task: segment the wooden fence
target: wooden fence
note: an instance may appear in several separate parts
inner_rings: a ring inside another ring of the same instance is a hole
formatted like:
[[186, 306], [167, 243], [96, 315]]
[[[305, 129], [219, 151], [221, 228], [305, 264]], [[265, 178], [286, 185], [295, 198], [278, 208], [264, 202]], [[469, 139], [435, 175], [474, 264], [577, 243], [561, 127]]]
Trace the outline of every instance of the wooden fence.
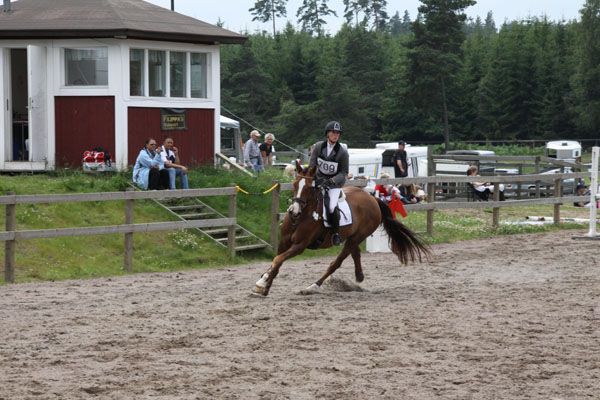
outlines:
[[[228, 226], [228, 253], [232, 258], [235, 254], [235, 238], [237, 187], [198, 189], [167, 191], [135, 191], [98, 193], [76, 194], [20, 195], [10, 192], [0, 198], [0, 205], [6, 205], [6, 232], [0, 232], [0, 241], [5, 241], [5, 282], [14, 282], [15, 256], [15, 245], [17, 240], [110, 234], [124, 234], [124, 266], [127, 271], [132, 271], [133, 247], [133, 233], [140, 232], [224, 226]], [[586, 172], [547, 175], [538, 174], [532, 175], [489, 176], [484, 179], [494, 185], [493, 201], [485, 202], [445, 201], [436, 201], [436, 187], [443, 184], [471, 183], [482, 179], [480, 177], [460, 176], [435, 176], [410, 178], [379, 179], [372, 181], [376, 184], [418, 184], [427, 186], [427, 202], [404, 206], [409, 211], [427, 211], [427, 233], [433, 235], [434, 210], [457, 209], [493, 208], [493, 225], [498, 226], [500, 209], [506, 207], [554, 204], [554, 224], [560, 223], [560, 205], [581, 199], [575, 196], [561, 196], [561, 182], [565, 179], [589, 178], [591, 174]], [[26, 204], [86, 202], [125, 200], [125, 223], [120, 225], [16, 231], [16, 206]], [[182, 197], [229, 196], [228, 218], [135, 224], [133, 222], [135, 200], [180, 198]], [[548, 180], [550, 177], [554, 182], [553, 197], [499, 201], [499, 184]], [[270, 245], [274, 251], [278, 246], [279, 224], [284, 213], [279, 213], [281, 192], [293, 190], [293, 183], [284, 183], [276, 186], [272, 191], [270, 231]], [[370, 183], [366, 180], [350, 180], [345, 186], [365, 187]]]
[[[42, 238], [49, 238], [111, 234], [124, 234], [124, 266], [127, 271], [132, 271], [133, 247], [133, 234], [137, 232], [148, 232], [155, 231], [223, 226], [228, 227], [228, 253], [232, 258], [235, 254], [235, 236], [237, 191], [235, 187], [225, 188], [180, 190], [162, 191], [136, 191], [129, 189], [125, 192], [117, 192], [74, 194], [24, 195], [17, 195], [13, 192], [9, 192], [4, 196], [0, 196], [0, 205], [6, 205], [6, 232], [0, 232], [0, 241], [5, 241], [5, 282], [14, 282], [15, 259], [15, 248], [17, 240]], [[53, 229], [29, 230], [16, 231], [16, 206], [26, 204], [91, 202], [125, 200], [125, 223], [121, 225]], [[151, 199], [162, 199], [196, 197], [206, 196], [229, 196], [229, 208], [228, 218], [134, 224], [134, 200]]]
[[[427, 202], [422, 203], [405, 205], [406, 211], [427, 211], [427, 234], [434, 235], [434, 210], [493, 208], [492, 221], [493, 226], [499, 225], [500, 208], [539, 205], [554, 205], [554, 224], [560, 224], [560, 205], [577, 201], [582, 198], [573, 195], [563, 196], [561, 192], [561, 182], [566, 179], [574, 179], [587, 178], [591, 176], [590, 172], [579, 172], [575, 173], [565, 173], [548, 175], [538, 174], [531, 175], [491, 176], [486, 176], [484, 180], [494, 184], [493, 201], [472, 202], [462, 201], [436, 201], [435, 191], [441, 184], [452, 184], [469, 183], [481, 181], [481, 177], [464, 176], [436, 176], [409, 178], [377, 179], [371, 181], [376, 184], [418, 184], [427, 187]], [[499, 184], [515, 183], [548, 180], [550, 177], [553, 181], [553, 197], [540, 197], [534, 198], [499, 201]], [[271, 223], [271, 230], [276, 232], [279, 222], [286, 213], [272, 214]], [[369, 182], [361, 179], [348, 181], [346, 186], [366, 187]], [[277, 197], [281, 192], [293, 190], [293, 183], [280, 184], [280, 190], [272, 195]], [[277, 240], [272, 235], [271, 240], [273, 248], [277, 249]], [[274, 199], [272, 204], [279, 204], [279, 200]]]

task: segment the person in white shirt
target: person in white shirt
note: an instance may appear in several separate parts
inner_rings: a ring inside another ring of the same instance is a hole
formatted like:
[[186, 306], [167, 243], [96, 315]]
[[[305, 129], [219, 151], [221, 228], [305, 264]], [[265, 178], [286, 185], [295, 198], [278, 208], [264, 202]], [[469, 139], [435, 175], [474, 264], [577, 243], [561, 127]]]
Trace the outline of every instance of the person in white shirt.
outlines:
[[174, 146], [174, 139], [170, 136], [165, 136], [164, 139], [161, 153], [160, 153], [163, 160], [165, 169], [169, 172], [169, 181], [170, 189], [172, 190], [176, 189], [176, 176], [180, 177], [182, 189], [189, 189], [187, 176], [188, 168], [180, 164], [180, 161], [177, 147]]

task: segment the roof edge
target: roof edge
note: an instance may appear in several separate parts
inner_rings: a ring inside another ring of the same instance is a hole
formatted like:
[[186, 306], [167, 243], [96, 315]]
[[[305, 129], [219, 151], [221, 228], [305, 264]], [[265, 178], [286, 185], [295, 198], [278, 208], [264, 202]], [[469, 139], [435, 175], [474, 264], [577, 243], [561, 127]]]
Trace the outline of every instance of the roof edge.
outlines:
[[40, 30], [18, 31], [4, 31], [0, 30], [0, 40], [11, 39], [73, 39], [96, 38], [137, 39], [156, 41], [164, 41], [179, 42], [197, 44], [243, 44], [249, 39], [244, 36], [232, 37], [212, 35], [194, 35], [179, 33], [160, 33], [148, 31], [125, 29], [110, 29], [106, 30]]

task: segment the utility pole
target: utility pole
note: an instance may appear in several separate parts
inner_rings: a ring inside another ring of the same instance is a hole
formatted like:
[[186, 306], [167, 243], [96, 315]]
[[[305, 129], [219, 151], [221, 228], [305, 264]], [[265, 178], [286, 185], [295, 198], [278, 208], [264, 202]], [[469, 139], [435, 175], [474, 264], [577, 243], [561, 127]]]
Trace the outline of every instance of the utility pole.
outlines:
[[171, 0], [171, 11], [175, 11], [175, 0]]

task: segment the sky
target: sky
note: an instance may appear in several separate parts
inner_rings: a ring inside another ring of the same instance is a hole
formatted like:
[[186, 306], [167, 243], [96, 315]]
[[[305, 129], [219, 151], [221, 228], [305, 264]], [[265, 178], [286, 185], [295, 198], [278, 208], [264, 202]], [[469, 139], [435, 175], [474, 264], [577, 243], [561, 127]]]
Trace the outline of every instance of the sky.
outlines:
[[[540, 16], [547, 15], [550, 20], [563, 20], [579, 19], [579, 11], [583, 6], [585, 0], [478, 0], [476, 5], [467, 8], [466, 13], [469, 17], [475, 18], [479, 15], [484, 21], [488, 11], [492, 11], [497, 28], [506, 20], [525, 19], [531, 16]], [[253, 16], [248, 10], [254, 6], [256, 0], [218, 0], [214, 1], [200, 0], [175, 0], [175, 11], [215, 25], [219, 19], [224, 22], [224, 27], [235, 32], [248, 32], [252, 33], [261, 30], [272, 31], [272, 22], [262, 23], [252, 20]], [[416, 18], [418, 6], [422, 3], [417, 0], [388, 0], [387, 12], [391, 17], [397, 10], [403, 16], [404, 10], [408, 10], [412, 21]], [[338, 17], [328, 17], [326, 28], [331, 34], [335, 34], [344, 22], [344, 7], [343, 0], [328, 0], [329, 7], [337, 12]], [[302, 0], [288, 0], [287, 7], [287, 17], [276, 19], [276, 29], [281, 31], [288, 19], [294, 26], [298, 27], [296, 13], [298, 9], [302, 4]], [[144, 0], [152, 3], [170, 9], [172, 0]]]

